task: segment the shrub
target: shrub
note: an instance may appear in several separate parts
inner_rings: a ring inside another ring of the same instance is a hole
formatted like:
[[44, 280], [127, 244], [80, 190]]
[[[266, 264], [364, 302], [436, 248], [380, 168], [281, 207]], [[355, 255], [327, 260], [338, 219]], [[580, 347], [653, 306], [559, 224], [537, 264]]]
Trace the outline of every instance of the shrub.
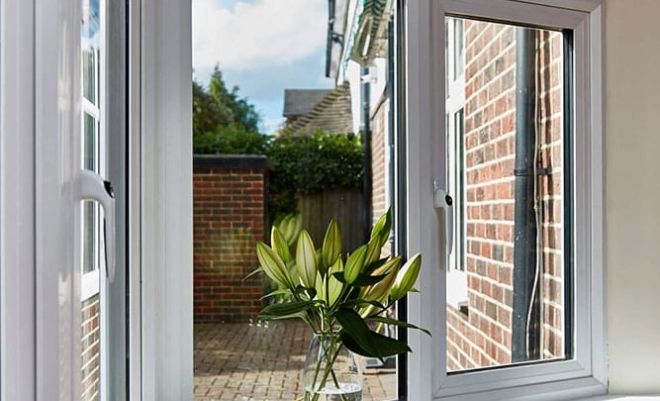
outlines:
[[273, 168], [273, 173], [270, 184], [271, 191], [274, 195], [275, 213], [282, 213], [294, 212], [296, 208], [296, 195], [320, 192], [325, 189], [346, 188], [361, 188], [364, 170], [363, 165], [363, 146], [360, 136], [341, 134], [337, 134], [318, 131], [312, 134], [299, 136], [285, 135], [277, 138], [272, 141], [268, 155]]
[[193, 148], [195, 153], [204, 154], [253, 154], [262, 155], [267, 154], [270, 144], [270, 137], [261, 134], [247, 129], [243, 126], [238, 124], [233, 124], [226, 126], [218, 126], [214, 131], [196, 135], [193, 142]]

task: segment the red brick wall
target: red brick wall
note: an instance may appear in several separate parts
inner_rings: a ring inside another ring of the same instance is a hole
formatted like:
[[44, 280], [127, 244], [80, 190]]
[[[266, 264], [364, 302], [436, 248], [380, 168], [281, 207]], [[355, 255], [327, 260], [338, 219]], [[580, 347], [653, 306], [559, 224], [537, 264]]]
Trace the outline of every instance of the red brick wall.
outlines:
[[[465, 20], [466, 67], [465, 74], [465, 130], [467, 207], [466, 214], [466, 243], [468, 290], [467, 315], [450, 306], [448, 310], [448, 341], [447, 364], [448, 370], [468, 369], [510, 363], [512, 334], [514, 198], [515, 126], [515, 67], [516, 63], [515, 28], [505, 25]], [[562, 330], [563, 326], [561, 212], [562, 206], [561, 189], [561, 34], [545, 32], [540, 35], [539, 50], [539, 112], [541, 117], [540, 142], [540, 165], [551, 169], [551, 175], [538, 180], [542, 195], [542, 221], [538, 231], [543, 235], [543, 250], [541, 260], [543, 271], [543, 285], [541, 291], [543, 302], [543, 358], [563, 356]]]
[[388, 149], [386, 145], [386, 137], [388, 126], [388, 105], [389, 101], [381, 99], [372, 112], [371, 121], [371, 181], [372, 187], [371, 192], [372, 222], [375, 222], [382, 214], [386, 212], [389, 205], [389, 201], [387, 193], [387, 189], [389, 174], [386, 156]]
[[255, 275], [247, 279], [244, 278], [258, 266], [255, 250], [256, 241], [264, 241], [266, 210], [267, 167], [265, 157], [217, 156], [209, 157], [196, 156], [193, 179], [194, 263], [194, 322], [246, 321], [256, 316], [261, 307], [262, 284], [260, 275]]
[[81, 401], [95, 401], [100, 400], [100, 300], [98, 294], [82, 302], [81, 307], [82, 352], [81, 357]]

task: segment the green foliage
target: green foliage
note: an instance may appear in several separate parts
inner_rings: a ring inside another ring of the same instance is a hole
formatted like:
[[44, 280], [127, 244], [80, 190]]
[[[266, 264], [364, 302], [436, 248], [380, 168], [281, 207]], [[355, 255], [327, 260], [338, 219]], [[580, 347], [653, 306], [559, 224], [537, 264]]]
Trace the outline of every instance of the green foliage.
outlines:
[[[257, 244], [257, 253], [261, 266], [261, 270], [277, 284], [279, 288], [267, 296], [280, 300], [263, 309], [259, 318], [266, 320], [276, 320], [298, 318], [306, 322], [315, 334], [339, 336], [342, 344], [352, 351], [364, 356], [382, 358], [410, 351], [406, 343], [383, 335], [371, 330], [368, 321], [422, 330], [430, 335], [428, 331], [407, 323], [389, 318], [385, 314], [396, 302], [411, 289], [418, 276], [421, 257], [417, 254], [401, 267], [401, 257], [391, 257], [378, 260], [383, 245], [372, 239], [369, 244], [375, 244], [378, 250], [373, 257], [367, 257], [368, 245], [364, 245], [349, 255], [342, 252], [340, 227], [333, 221], [328, 227], [321, 249], [317, 249], [304, 229], [290, 229], [300, 233], [295, 249], [279, 249], [288, 245], [285, 239], [288, 223], [283, 221], [273, 227], [271, 247], [263, 243]], [[371, 237], [376, 238], [390, 234], [391, 228], [385, 223], [374, 229]], [[408, 283], [399, 287], [399, 294], [393, 292], [395, 282]], [[384, 216], [381, 221], [391, 221], [391, 216]], [[294, 261], [290, 255], [295, 255]]]
[[201, 154], [249, 154], [262, 155], [267, 154], [270, 146], [270, 138], [257, 132], [248, 130], [243, 126], [239, 124], [232, 124], [225, 126], [219, 126], [213, 131], [206, 132], [195, 137], [193, 145], [194, 153]]
[[247, 99], [239, 97], [239, 88], [235, 85], [230, 91], [224, 82], [221, 71], [216, 66], [210, 78], [208, 90], [194, 80], [193, 85], [193, 137], [195, 142], [199, 136], [221, 135], [223, 133], [218, 131], [218, 127], [240, 126], [247, 132], [257, 133], [260, 117], [255, 108]]
[[275, 139], [272, 143], [268, 155], [274, 173], [271, 178], [270, 187], [275, 196], [277, 207], [275, 213], [286, 212], [292, 212], [296, 210], [296, 195], [315, 193], [325, 189], [346, 188], [361, 188], [363, 176], [363, 145], [360, 137], [353, 135], [339, 134], [317, 131], [310, 135], [295, 136], [288, 134]]
[[239, 124], [249, 131], [257, 132], [260, 118], [253, 105], [249, 103], [247, 99], [238, 97], [239, 88], [235, 85], [230, 91], [226, 86], [219, 69], [216, 65], [210, 79], [208, 89], [208, 93], [216, 102], [220, 106], [227, 109], [232, 123]]
[[363, 176], [363, 144], [360, 136], [318, 131], [308, 135], [299, 135], [285, 134], [279, 137], [271, 137], [258, 132], [260, 117], [248, 100], [240, 97], [238, 87], [228, 89], [220, 71], [216, 66], [212, 74], [207, 89], [193, 80], [193, 144], [194, 152], [200, 154], [246, 154], [267, 155], [273, 169], [270, 179], [269, 189], [272, 196], [271, 207], [271, 216], [295, 212], [297, 208], [296, 195], [314, 193], [329, 189], [342, 188], [361, 188]]

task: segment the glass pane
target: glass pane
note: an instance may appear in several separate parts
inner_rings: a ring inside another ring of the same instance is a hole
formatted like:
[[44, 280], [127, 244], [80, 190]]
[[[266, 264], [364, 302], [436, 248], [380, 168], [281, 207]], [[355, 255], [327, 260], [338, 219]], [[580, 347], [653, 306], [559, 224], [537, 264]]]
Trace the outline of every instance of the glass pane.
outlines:
[[99, 66], [100, 25], [100, 15], [99, 0], [83, 0], [82, 5], [82, 10], [83, 14], [81, 32], [82, 55], [83, 95], [86, 99], [95, 104], [97, 103], [98, 74]]
[[464, 73], [464, 50], [465, 49], [463, 41], [464, 39], [464, 25], [462, 19], [453, 19], [454, 33], [454, 80]]
[[455, 199], [455, 245], [450, 257], [447, 284], [448, 296], [456, 297], [457, 288], [466, 287], [462, 302], [447, 302], [447, 370], [453, 372], [533, 361], [554, 360], [566, 357], [565, 330], [566, 294], [564, 233], [566, 229], [563, 217], [567, 195], [564, 185], [564, 119], [563, 36], [560, 32], [466, 19], [447, 17], [449, 24], [455, 26], [454, 50], [457, 72], [464, 68], [464, 80], [448, 85], [446, 103], [449, 151], [447, 159], [450, 189]]

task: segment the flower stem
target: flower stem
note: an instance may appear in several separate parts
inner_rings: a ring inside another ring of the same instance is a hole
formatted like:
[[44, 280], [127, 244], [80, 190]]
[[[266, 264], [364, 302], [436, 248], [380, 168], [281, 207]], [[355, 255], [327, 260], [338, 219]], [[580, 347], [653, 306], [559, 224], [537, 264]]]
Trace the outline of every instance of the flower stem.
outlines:
[[[318, 401], [321, 394], [316, 391], [324, 388], [330, 375], [332, 375], [335, 385], [339, 389], [339, 384], [334, 373], [333, 366], [341, 350], [342, 344], [335, 344], [336, 339], [332, 337], [329, 348], [329, 352], [324, 349], [324, 355], [326, 359], [326, 365], [324, 368], [324, 373], [321, 381], [317, 389], [316, 383], [321, 365], [323, 362], [323, 358], [319, 358], [315, 373], [315, 377], [312, 386], [312, 390], [314, 393], [312, 401]], [[342, 400], [347, 401], [346, 397], [342, 394], [341, 396]], [[321, 341], [321, 347], [324, 348], [322, 339]], [[337, 349], [333, 350], [335, 345], [338, 345]], [[334, 351], [334, 355], [330, 356], [330, 355]]]

